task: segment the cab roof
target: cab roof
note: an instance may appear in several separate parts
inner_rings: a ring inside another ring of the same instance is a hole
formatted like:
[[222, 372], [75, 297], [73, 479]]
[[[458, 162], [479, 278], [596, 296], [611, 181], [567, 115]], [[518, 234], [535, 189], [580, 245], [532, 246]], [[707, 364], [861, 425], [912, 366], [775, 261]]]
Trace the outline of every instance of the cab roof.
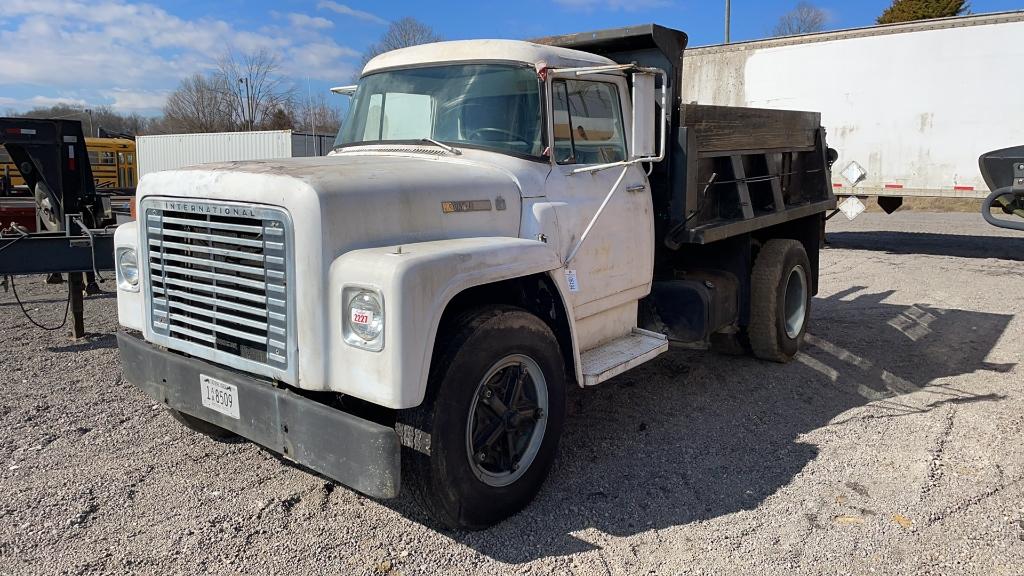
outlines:
[[561, 68], [615, 64], [615, 62], [605, 57], [577, 50], [514, 40], [463, 40], [433, 43], [398, 49], [376, 56], [367, 63], [363, 71], [364, 75], [385, 69], [402, 68], [432, 64], [476, 62], [485, 61], [496, 62], [524, 63], [533, 66], [542, 64], [548, 67]]

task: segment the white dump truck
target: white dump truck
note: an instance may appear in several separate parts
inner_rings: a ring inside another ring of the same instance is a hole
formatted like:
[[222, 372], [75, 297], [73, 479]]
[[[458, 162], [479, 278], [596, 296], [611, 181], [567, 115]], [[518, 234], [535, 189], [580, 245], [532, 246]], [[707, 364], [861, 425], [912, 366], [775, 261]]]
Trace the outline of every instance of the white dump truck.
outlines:
[[[821, 111], [823, 125], [829, 130], [830, 142], [841, 154], [832, 180], [837, 196], [875, 197], [886, 212], [897, 209], [905, 197], [984, 198], [990, 193], [978, 166], [978, 156], [991, 150], [1019, 145], [1024, 133], [1024, 115], [1006, 112], [1020, 108], [1022, 78], [1015, 74], [1000, 74], [1002, 62], [1019, 62], [1024, 56], [1024, 11], [947, 18], [693, 48], [688, 50], [684, 68], [683, 101], [703, 104]], [[999, 88], [992, 89], [997, 75]]]
[[470, 529], [486, 527], [523, 508], [539, 490], [553, 462], [566, 415], [566, 386], [594, 386], [665, 352], [672, 340], [785, 362], [795, 354], [808, 324], [811, 297], [816, 291], [824, 214], [835, 206], [828, 169], [833, 158], [817, 113], [683, 105], [680, 99], [685, 33], [653, 25], [526, 41], [494, 40], [446, 42], [403, 49], [377, 56], [364, 69], [334, 151], [326, 157], [211, 164], [146, 175], [138, 186], [138, 220], [115, 231], [121, 356], [126, 379], [166, 406], [180, 423], [216, 438], [237, 434], [310, 469], [375, 498], [391, 498], [410, 490], [440, 524]]

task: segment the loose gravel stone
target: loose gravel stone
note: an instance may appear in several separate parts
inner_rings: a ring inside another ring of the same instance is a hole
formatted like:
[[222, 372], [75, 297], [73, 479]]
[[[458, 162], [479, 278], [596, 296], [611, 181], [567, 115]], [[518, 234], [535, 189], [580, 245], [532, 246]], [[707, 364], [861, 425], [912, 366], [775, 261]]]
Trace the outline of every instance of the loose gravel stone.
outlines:
[[[30, 327], [9, 294], [0, 294], [0, 574], [425, 574], [815, 574], [1021, 574], [1024, 552], [1024, 235], [988, 227], [977, 214], [865, 214], [850, 224], [836, 217], [829, 224], [831, 247], [821, 254], [821, 290], [814, 302], [811, 334], [803, 353], [788, 366], [680, 349], [596, 388], [573, 391], [559, 461], [538, 499], [524, 512], [485, 532], [466, 533], [437, 530], [407, 499], [379, 503], [288, 465], [248, 442], [221, 444], [186, 430], [122, 378], [116, 347], [116, 301], [111, 294], [86, 299], [87, 339], [72, 343], [64, 330], [49, 333]], [[18, 278], [19, 293], [40, 323], [60, 323], [65, 287], [44, 285], [39, 277]]]

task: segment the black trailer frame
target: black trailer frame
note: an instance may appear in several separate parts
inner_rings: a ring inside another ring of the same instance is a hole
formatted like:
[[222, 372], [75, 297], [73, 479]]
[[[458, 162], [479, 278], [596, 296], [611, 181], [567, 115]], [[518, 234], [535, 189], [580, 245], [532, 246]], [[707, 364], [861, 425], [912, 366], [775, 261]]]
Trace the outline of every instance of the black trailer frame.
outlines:
[[83, 305], [84, 274], [114, 269], [114, 230], [102, 226], [113, 221], [109, 196], [97, 194], [80, 121], [18, 118], [0, 118], [0, 145], [5, 147], [26, 183], [36, 202], [37, 218], [48, 231], [35, 233], [12, 229], [8, 235], [0, 234], [0, 275], [16, 275], [50, 273], [67, 273], [70, 307], [73, 318], [70, 335], [76, 339], [85, 336]]

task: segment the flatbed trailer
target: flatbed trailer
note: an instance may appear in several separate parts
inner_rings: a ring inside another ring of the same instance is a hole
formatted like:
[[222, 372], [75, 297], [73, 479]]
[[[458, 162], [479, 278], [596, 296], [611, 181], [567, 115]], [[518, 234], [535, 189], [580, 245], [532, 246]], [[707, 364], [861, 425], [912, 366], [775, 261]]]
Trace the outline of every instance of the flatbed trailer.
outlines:
[[0, 197], [0, 255], [0, 276], [36, 274], [68, 274], [69, 309], [72, 315], [71, 336], [76, 339], [85, 335], [83, 301], [85, 288], [96, 281], [100, 271], [114, 270], [114, 230], [108, 227], [116, 222], [110, 194], [97, 193], [80, 122], [67, 120], [47, 120], [16, 118], [0, 118], [0, 142], [17, 167], [29, 194]]

